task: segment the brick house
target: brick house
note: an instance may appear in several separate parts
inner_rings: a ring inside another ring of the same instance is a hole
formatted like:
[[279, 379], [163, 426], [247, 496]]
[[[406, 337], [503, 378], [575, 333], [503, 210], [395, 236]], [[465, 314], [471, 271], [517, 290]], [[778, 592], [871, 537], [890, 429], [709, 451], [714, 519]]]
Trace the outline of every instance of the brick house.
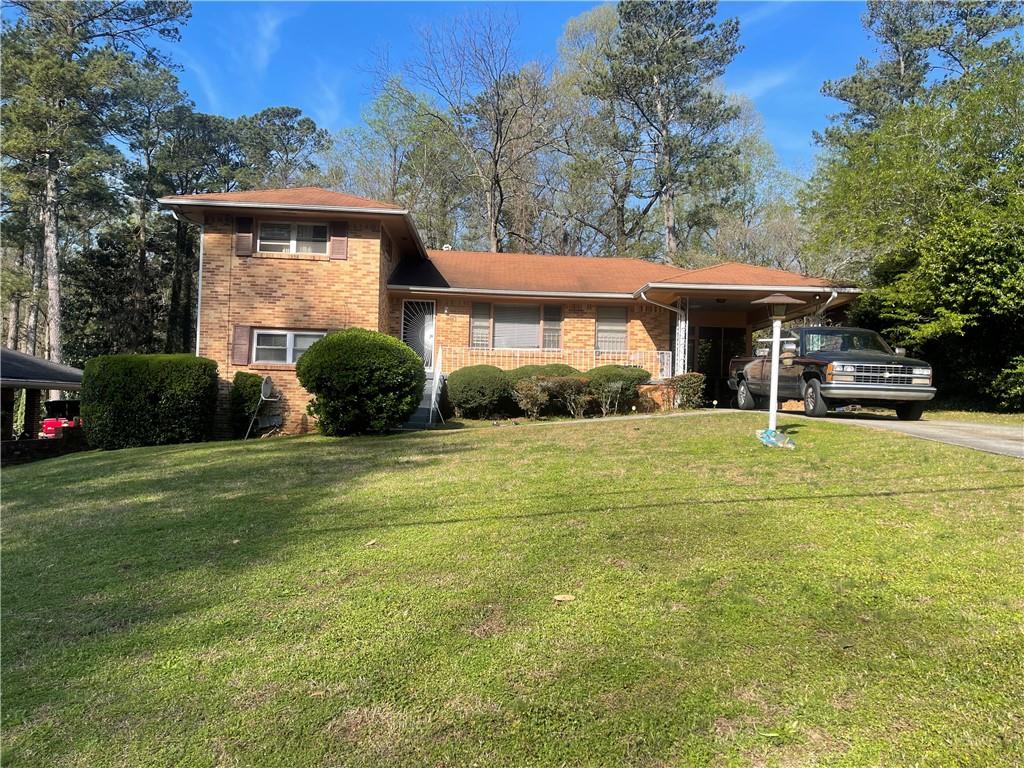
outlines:
[[165, 197], [161, 206], [202, 227], [196, 352], [218, 362], [223, 407], [236, 370], [271, 375], [281, 394], [285, 432], [305, 432], [310, 426], [305, 410], [308, 397], [294, 376], [295, 361], [305, 348], [329, 331], [349, 327], [371, 328], [401, 338], [419, 353], [430, 373], [448, 373], [463, 366], [486, 363], [507, 369], [533, 363], [564, 362], [582, 370], [610, 362], [648, 368], [656, 381], [694, 368], [707, 374], [710, 397], [724, 396], [723, 377], [728, 358], [749, 348], [752, 331], [767, 324], [766, 310], [750, 303], [771, 293], [784, 292], [805, 302], [793, 311], [794, 318], [838, 306], [853, 298], [854, 290], [790, 272], [730, 262], [693, 270], [631, 259], [427, 250], [408, 211], [394, 205], [314, 187]]

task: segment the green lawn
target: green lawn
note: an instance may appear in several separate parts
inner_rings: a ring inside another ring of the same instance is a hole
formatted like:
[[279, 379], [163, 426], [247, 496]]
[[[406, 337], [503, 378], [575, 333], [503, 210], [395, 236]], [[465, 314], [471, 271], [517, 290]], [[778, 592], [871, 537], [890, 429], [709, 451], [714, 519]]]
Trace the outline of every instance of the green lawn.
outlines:
[[619, 766], [1012, 766], [1024, 761], [1024, 462], [872, 430], [783, 417], [799, 447], [794, 451], [764, 449], [752, 437], [765, 415], [733, 413], [644, 420], [442, 431], [369, 439], [294, 438], [82, 454], [3, 471], [3, 765], [8, 766]]

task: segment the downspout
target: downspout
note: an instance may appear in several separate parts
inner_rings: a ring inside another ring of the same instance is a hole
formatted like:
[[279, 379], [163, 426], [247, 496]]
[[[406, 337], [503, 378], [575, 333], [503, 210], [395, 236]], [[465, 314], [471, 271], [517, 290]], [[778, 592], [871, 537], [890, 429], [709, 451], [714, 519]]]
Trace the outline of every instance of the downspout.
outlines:
[[[686, 319], [687, 334], [689, 327], [689, 297], [686, 298], [686, 310], [673, 306], [661, 303], [653, 300], [648, 297], [645, 290], [641, 290], [639, 295], [642, 300], [655, 306], [669, 310]], [[682, 343], [683, 355], [683, 370], [689, 370], [689, 362], [686, 358], [685, 350], [688, 343], [688, 339], [683, 339]], [[680, 343], [677, 337], [675, 347], [672, 351], [673, 355], [673, 372], [674, 376], [677, 371], [675, 358], [680, 347]]]

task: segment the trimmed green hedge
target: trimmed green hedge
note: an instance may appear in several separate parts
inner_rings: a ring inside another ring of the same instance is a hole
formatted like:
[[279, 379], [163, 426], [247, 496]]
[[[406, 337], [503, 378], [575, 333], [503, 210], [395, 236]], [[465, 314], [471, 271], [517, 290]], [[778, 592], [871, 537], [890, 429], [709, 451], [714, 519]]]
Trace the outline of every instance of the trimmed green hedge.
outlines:
[[83, 426], [90, 445], [105, 449], [202, 441], [211, 437], [217, 396], [217, 364], [212, 360], [187, 354], [163, 354], [141, 355], [128, 354], [95, 357], [85, 364], [81, 394]]
[[675, 407], [682, 409], [695, 409], [700, 408], [704, 405], [703, 393], [705, 382], [705, 375], [697, 372], [689, 372], [672, 377], [667, 383], [673, 388], [675, 399]]
[[584, 374], [590, 385], [591, 392], [603, 415], [610, 413], [626, 411], [639, 400], [639, 386], [650, 381], [651, 373], [645, 369], [634, 366], [612, 365], [605, 365], [591, 369]]
[[243, 371], [237, 371], [234, 377], [230, 394], [230, 410], [232, 433], [234, 437], [244, 437], [254, 414], [260, 403], [263, 377], [257, 374]]
[[423, 362], [409, 346], [389, 335], [358, 328], [352, 328], [329, 334], [316, 342], [299, 358], [296, 368], [297, 380], [314, 396], [308, 407], [310, 414], [316, 417], [322, 433], [334, 436], [352, 434], [387, 432], [404, 424], [416, 409], [422, 397], [425, 381]]
[[511, 387], [514, 387], [516, 383], [526, 378], [572, 376], [580, 376], [580, 371], [568, 364], [552, 363], [550, 364], [526, 365], [505, 372]]
[[462, 368], [452, 372], [447, 379], [448, 395], [457, 415], [469, 418], [489, 418], [511, 412], [514, 407], [508, 375], [496, 366], [478, 365]]

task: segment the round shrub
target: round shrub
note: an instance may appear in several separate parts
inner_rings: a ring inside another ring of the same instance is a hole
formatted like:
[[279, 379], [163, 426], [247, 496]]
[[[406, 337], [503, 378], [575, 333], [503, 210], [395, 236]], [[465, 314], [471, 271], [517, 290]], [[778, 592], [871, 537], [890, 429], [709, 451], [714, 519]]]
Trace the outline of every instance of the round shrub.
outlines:
[[95, 357], [87, 362], [84, 368], [81, 394], [83, 427], [90, 445], [104, 449], [201, 441], [211, 437], [217, 396], [217, 364], [212, 360], [187, 354], [163, 354], [141, 355], [128, 354]]
[[682, 409], [695, 409], [703, 406], [703, 393], [705, 382], [704, 374], [697, 372], [689, 372], [675, 376], [668, 381], [674, 392], [675, 407]]
[[511, 387], [514, 387], [516, 383], [524, 379], [542, 376], [550, 377], [573, 376], [580, 376], [580, 371], [567, 364], [557, 363], [549, 364], [525, 365], [506, 372]]
[[511, 406], [511, 390], [507, 374], [496, 366], [478, 365], [458, 369], [447, 377], [448, 395], [457, 414], [469, 418], [488, 418], [508, 412]]
[[423, 362], [409, 346], [391, 336], [359, 328], [352, 328], [327, 335], [310, 346], [295, 365], [299, 383], [314, 396], [308, 407], [310, 414], [316, 417], [323, 434], [335, 436], [350, 434], [379, 433], [396, 428], [406, 422], [416, 409], [422, 398], [425, 380]]
[[639, 386], [650, 381], [651, 373], [645, 369], [633, 366], [613, 365], [604, 365], [589, 370], [584, 375], [589, 382], [592, 395], [604, 414], [624, 410], [636, 403], [639, 397]]
[[230, 411], [232, 434], [236, 437], [244, 437], [248, 429], [253, 416], [259, 406], [261, 395], [263, 377], [257, 374], [243, 371], [237, 371], [234, 377], [230, 394]]

